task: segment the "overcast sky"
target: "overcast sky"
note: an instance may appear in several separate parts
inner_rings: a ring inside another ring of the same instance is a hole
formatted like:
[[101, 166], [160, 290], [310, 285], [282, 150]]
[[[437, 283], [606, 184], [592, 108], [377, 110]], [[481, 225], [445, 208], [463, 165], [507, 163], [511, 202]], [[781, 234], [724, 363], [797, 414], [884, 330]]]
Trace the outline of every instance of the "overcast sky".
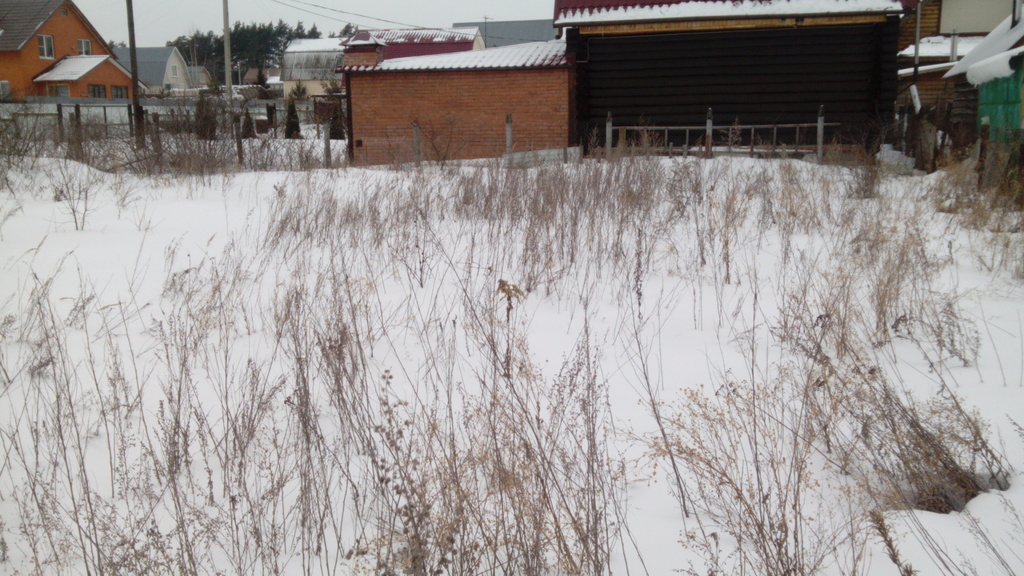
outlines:
[[[330, 31], [339, 31], [348, 21], [363, 28], [383, 28], [407, 26], [434, 27], [450, 26], [453, 22], [482, 21], [485, 17], [496, 20], [551, 19], [553, 11], [554, 0], [386, 0], [373, 2], [346, 0], [229, 0], [230, 21], [246, 22], [275, 22], [280, 19], [293, 26], [300, 20], [309, 28], [315, 23], [326, 37]], [[222, 0], [133, 0], [138, 46], [164, 46], [166, 42], [195, 31], [223, 31]], [[78, 6], [106, 40], [127, 41], [126, 0], [74, 0]]]

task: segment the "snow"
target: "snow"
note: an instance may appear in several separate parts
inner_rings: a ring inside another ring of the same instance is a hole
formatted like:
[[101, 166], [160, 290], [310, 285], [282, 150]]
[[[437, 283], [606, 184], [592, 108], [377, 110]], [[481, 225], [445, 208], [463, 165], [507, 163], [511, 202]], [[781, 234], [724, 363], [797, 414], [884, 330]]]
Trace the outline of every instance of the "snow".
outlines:
[[343, 39], [335, 38], [322, 38], [320, 39], [295, 39], [291, 41], [285, 51], [287, 53], [314, 52], [344, 52], [344, 47], [342, 44]]
[[975, 64], [1009, 50], [1015, 47], [1024, 36], [1024, 22], [1019, 22], [1016, 26], [1012, 26], [1012, 16], [1008, 17], [983, 39], [979, 44], [945, 75], [945, 78], [951, 78], [958, 75], [967, 73], [968, 69]]
[[[1011, 213], [986, 225], [943, 202], [974, 196], [970, 166], [918, 178], [882, 171], [876, 196], [851, 194], [871, 173], [792, 160], [625, 158], [523, 169], [483, 163], [191, 176], [108, 173], [50, 157], [0, 164], [0, 454], [0, 535], [3, 573], [320, 574], [402, 573], [417, 543], [432, 562], [451, 566], [443, 574], [535, 573], [541, 576], [698, 573], [755, 574], [756, 542], [738, 545], [729, 500], [712, 496], [727, 483], [697, 483], [710, 469], [728, 469], [740, 482], [735, 497], [756, 505], [792, 561], [823, 553], [811, 574], [899, 575], [865, 514], [881, 510], [901, 559], [923, 574], [1008, 574], [1024, 572], [1024, 438], [1013, 423], [1024, 423], [1024, 241]], [[982, 433], [1010, 465], [1008, 490], [990, 489], [951, 514], [907, 510], [863, 491], [884, 481], [885, 419], [872, 420], [864, 383], [884, 380], [915, 401], [915, 413], [955, 452]], [[680, 454], [718, 449], [705, 470], [682, 466], [692, 509], [682, 514], [666, 447]], [[754, 479], [754, 462], [775, 474], [802, 462], [800, 491], [780, 473]], [[586, 558], [589, 542], [608, 552], [592, 565], [570, 571], [562, 560]], [[980, 421], [967, 430], [948, 414], [953, 398]], [[675, 442], [665, 446], [651, 408], [654, 400]], [[878, 442], [879, 460], [848, 443], [858, 437]], [[535, 564], [510, 566], [529, 542]], [[702, 408], [716, 420], [683, 419]], [[886, 164], [907, 162], [886, 148]]]
[[[917, 70], [920, 74], [950, 69], [956, 64], [953, 62], [946, 62], [948, 63], [933, 64], [929, 65], [919, 66]], [[915, 72], [913, 67], [900, 69], [898, 72], [898, 76], [910, 76]]]
[[356, 66], [345, 68], [348, 72], [371, 71], [456, 70], [485, 69], [505, 69], [567, 66], [565, 51], [566, 47], [564, 40], [552, 40], [554, 41], [525, 43], [508, 46], [435, 55], [407, 57], [385, 60], [374, 66]]
[[727, 1], [708, 0], [680, 2], [650, 6], [638, 6], [575, 10], [567, 10], [556, 17], [555, 26], [573, 26], [594, 24], [642, 21], [708, 18], [734, 18], [804, 16], [855, 13], [903, 13], [903, 6], [899, 0], [752, 0]]
[[969, 82], [977, 86], [996, 79], [1008, 77], [1012, 75], [1014, 71], [1011, 66], [1011, 61], [1014, 57], [1024, 54], [1024, 47], [1022, 47], [997, 54], [971, 65], [967, 70], [966, 76]]
[[[950, 58], [952, 53], [952, 36], [933, 36], [921, 39], [919, 57], [924, 58]], [[963, 58], [982, 42], [985, 36], [960, 36], [957, 40], [957, 59]], [[898, 56], [909, 58], [914, 57], [915, 46], [911, 45], [900, 52]]]
[[110, 59], [109, 56], [101, 55], [95, 56], [68, 56], [57, 62], [53, 68], [35, 78], [34, 81], [41, 82], [77, 81], [102, 63]]

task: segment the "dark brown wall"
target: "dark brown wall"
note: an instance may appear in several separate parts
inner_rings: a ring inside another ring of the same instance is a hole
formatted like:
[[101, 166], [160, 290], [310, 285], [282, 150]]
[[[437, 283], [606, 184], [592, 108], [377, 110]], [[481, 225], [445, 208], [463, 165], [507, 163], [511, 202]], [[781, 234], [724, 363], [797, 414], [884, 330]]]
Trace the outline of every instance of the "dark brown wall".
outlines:
[[616, 125], [703, 126], [708, 108], [713, 108], [716, 124], [771, 124], [815, 122], [820, 105], [825, 107], [826, 121], [862, 126], [893, 115], [897, 86], [896, 42], [899, 28], [897, 17], [889, 17], [884, 23], [698, 33], [681, 33], [626, 36], [568, 38], [579, 63], [577, 110], [580, 126], [602, 126], [609, 111]]

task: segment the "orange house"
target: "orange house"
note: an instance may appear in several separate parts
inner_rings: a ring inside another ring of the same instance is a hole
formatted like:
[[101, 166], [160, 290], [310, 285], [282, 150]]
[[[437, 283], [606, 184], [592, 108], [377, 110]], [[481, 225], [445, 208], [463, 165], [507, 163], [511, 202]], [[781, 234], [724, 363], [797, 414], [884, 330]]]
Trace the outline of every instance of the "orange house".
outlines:
[[101, 98], [130, 98], [132, 94], [130, 75], [111, 55], [108, 45], [71, 0], [1, 0], [0, 5], [0, 98], [19, 99], [34, 96], [86, 97]]

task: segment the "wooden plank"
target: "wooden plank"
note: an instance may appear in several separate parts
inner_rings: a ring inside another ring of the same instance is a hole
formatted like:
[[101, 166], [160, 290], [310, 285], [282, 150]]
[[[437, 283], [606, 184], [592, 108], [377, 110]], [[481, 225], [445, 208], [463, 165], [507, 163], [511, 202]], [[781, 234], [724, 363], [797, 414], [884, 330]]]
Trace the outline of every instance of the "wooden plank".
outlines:
[[752, 18], [693, 20], [672, 22], [661, 22], [580, 26], [580, 32], [585, 35], [602, 35], [606, 36], [676, 32], [767, 29], [780, 28], [804, 28], [824, 26], [841, 26], [857, 24], [872, 24], [886, 21], [884, 15], [858, 15], [854, 16], [814, 16], [778, 18]]

